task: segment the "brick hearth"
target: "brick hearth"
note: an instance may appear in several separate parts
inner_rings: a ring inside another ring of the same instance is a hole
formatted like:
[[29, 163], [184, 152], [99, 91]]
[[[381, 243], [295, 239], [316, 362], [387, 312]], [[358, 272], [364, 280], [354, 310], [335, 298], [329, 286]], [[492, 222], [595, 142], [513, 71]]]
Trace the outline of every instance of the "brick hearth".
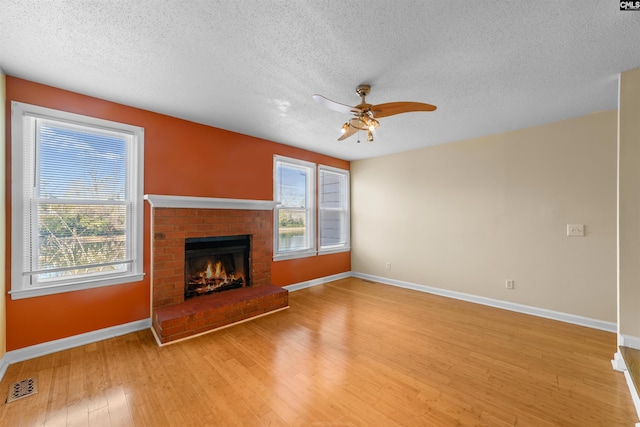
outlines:
[[154, 329], [162, 344], [195, 335], [287, 307], [288, 303], [288, 291], [279, 287], [270, 285], [265, 286], [240, 288], [216, 294], [211, 294], [190, 299], [182, 303], [154, 309], [153, 323]]
[[[154, 207], [152, 211], [153, 232], [152, 247], [152, 284], [153, 288], [152, 309], [153, 328], [161, 343], [167, 342], [197, 334], [288, 306], [288, 291], [271, 285], [273, 210], [235, 209], [174, 208], [160, 208]], [[250, 261], [251, 269], [251, 287], [237, 289], [184, 300], [184, 281], [185, 239], [190, 238], [224, 236], [251, 235]]]

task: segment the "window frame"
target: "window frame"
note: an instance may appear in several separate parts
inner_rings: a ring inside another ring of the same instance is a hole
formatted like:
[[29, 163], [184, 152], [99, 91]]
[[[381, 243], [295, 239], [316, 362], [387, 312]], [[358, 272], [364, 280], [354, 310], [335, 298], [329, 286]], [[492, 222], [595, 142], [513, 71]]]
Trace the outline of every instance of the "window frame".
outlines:
[[[323, 165], [318, 165], [318, 189], [317, 187], [318, 196], [318, 254], [325, 254], [343, 252], [351, 251], [350, 242], [350, 174], [349, 170], [342, 169]], [[323, 232], [322, 225], [322, 211], [335, 211], [339, 209], [325, 208], [322, 207], [320, 184], [322, 180], [321, 175], [323, 172], [341, 175], [344, 177], [344, 188], [341, 189], [341, 195], [344, 208], [339, 210], [344, 211], [344, 222], [342, 232], [344, 235], [344, 242], [337, 245], [332, 245], [322, 246], [322, 236]]]
[[[144, 216], [143, 193], [143, 178], [144, 128], [35, 105], [11, 101], [11, 166], [12, 170], [11, 199], [11, 234], [11, 288], [9, 292], [12, 299], [20, 299], [120, 284], [143, 280], [143, 222]], [[126, 151], [127, 155], [126, 163], [127, 171], [126, 190], [132, 211], [131, 220], [126, 233], [130, 256], [132, 260], [128, 271], [111, 273], [99, 272], [91, 273], [86, 276], [57, 280], [49, 284], [34, 285], [29, 283], [29, 273], [31, 266], [25, 266], [24, 252], [26, 245], [25, 228], [34, 226], [25, 220], [26, 200], [32, 200], [24, 194], [28, 183], [24, 181], [25, 172], [36, 173], [37, 166], [24, 164], [29, 150], [34, 150], [37, 145], [35, 140], [24, 141], [24, 126], [27, 117], [59, 121], [67, 124], [129, 135], [131, 139]]]
[[[274, 208], [274, 227], [273, 250], [273, 257], [274, 261], [307, 257], [316, 255], [316, 172], [316, 167], [315, 163], [305, 161], [282, 156], [278, 155], [274, 155], [273, 172], [274, 196], [275, 205]], [[289, 207], [281, 205], [278, 175], [278, 164], [282, 164], [307, 169], [306, 198], [305, 219], [306, 217], [305, 231], [310, 241], [309, 247], [299, 250], [281, 251], [279, 247], [279, 214], [281, 209], [300, 209], [297, 207]]]

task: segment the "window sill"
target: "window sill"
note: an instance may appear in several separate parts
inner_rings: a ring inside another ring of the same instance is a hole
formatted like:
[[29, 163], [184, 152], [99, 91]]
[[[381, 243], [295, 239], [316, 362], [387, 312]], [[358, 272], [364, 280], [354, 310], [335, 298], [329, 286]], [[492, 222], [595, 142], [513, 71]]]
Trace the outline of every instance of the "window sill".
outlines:
[[43, 296], [56, 294], [83, 290], [128, 283], [140, 281], [144, 278], [144, 273], [139, 274], [131, 274], [105, 279], [69, 284], [62, 284], [37, 287], [38, 288], [13, 290], [9, 291], [12, 300]]
[[273, 260], [274, 262], [301, 258], [311, 257], [316, 255], [316, 251], [303, 251], [305, 252], [300, 252], [288, 253], [278, 254], [273, 256]]
[[318, 251], [318, 255], [324, 255], [338, 253], [344, 252], [348, 252], [351, 250], [350, 246], [340, 246], [342, 247], [337, 247], [331, 248], [321, 249]]

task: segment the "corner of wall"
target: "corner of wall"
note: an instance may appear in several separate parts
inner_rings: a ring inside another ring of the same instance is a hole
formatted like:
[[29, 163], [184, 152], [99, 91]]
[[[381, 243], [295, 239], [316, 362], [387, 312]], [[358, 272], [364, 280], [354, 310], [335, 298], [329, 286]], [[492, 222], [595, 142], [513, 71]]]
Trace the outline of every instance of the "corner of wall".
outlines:
[[640, 112], [640, 67], [621, 73], [619, 85], [618, 132], [618, 272], [618, 312], [619, 334], [640, 337], [640, 308], [637, 302], [640, 298], [640, 287], [637, 282], [640, 278], [640, 267], [637, 262], [637, 258], [640, 253], [640, 240], [637, 236], [640, 230], [637, 218], [640, 213], [640, 202], [637, 195], [640, 190], [640, 124], [637, 119]]
[[[618, 206], [617, 255], [617, 263], [618, 289], [617, 296], [618, 314], [618, 345], [640, 349], [640, 308], [637, 303], [640, 296], [640, 288], [638, 281], [640, 274], [637, 258], [640, 253], [640, 240], [637, 236], [640, 229], [637, 218], [640, 213], [640, 203], [637, 197], [640, 187], [640, 124], [637, 120], [640, 109], [640, 67], [621, 73], [619, 82], [618, 111], [618, 177], [617, 202]], [[618, 350], [612, 362], [614, 368], [623, 372], [638, 415], [640, 418], [640, 397], [625, 363]]]
[[[5, 300], [6, 296], [5, 271], [5, 228], [6, 224], [5, 219], [5, 210], [1, 208], [0, 213], [0, 280], [2, 280], [2, 292], [0, 292], [0, 360], [2, 360], [6, 352], [6, 319]], [[6, 153], [6, 144], [6, 94], [5, 75], [1, 68], [0, 70], [0, 117], [3, 117], [0, 121], [0, 145], [4, 148], [0, 150], [0, 198], [4, 203], [5, 195]], [[0, 380], [4, 373], [0, 365]]]

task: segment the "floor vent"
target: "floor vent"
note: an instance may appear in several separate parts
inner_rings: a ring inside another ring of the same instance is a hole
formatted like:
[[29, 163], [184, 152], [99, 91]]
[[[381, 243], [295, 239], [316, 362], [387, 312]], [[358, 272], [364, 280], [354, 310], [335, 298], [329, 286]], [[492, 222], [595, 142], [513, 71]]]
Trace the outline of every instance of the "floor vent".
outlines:
[[365, 279], [360, 279], [364, 282], [369, 283], [376, 283], [376, 282], [371, 280]]
[[8, 403], [19, 399], [25, 397], [38, 393], [37, 382], [37, 378], [28, 378], [12, 384], [9, 389], [9, 394], [6, 403]]

